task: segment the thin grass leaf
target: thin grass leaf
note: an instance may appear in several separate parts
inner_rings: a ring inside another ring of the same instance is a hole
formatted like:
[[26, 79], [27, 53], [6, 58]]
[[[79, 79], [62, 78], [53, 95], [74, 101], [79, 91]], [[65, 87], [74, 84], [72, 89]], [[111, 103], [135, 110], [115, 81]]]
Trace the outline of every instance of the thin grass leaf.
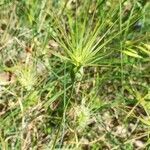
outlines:
[[135, 51], [131, 49], [127, 50], [123, 50], [123, 53], [131, 57], [138, 58], [142, 58], [142, 56], [138, 55], [139, 54]]

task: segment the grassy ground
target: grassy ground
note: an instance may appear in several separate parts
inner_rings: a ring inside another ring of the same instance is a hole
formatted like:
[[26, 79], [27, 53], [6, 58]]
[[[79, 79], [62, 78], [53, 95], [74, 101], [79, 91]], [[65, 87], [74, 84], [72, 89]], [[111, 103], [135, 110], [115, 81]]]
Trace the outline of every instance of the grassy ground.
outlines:
[[150, 148], [150, 47], [150, 2], [142, 0], [41, 0], [1, 0], [0, 3], [0, 150], [47, 150], [51, 149], [76, 150], [149, 150]]

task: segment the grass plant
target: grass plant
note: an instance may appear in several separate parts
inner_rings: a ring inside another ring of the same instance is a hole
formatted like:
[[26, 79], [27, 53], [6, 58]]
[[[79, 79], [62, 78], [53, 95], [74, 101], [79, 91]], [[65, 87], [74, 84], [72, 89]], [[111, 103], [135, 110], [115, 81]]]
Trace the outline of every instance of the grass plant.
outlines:
[[97, 150], [131, 150], [150, 149], [150, 144], [149, 136], [150, 132], [150, 107], [149, 103], [150, 97], [150, 27], [149, 29], [150, 21], [149, 16], [150, 5], [149, 1], [133, 0], [50, 0], [1, 0], [0, 3], [0, 150], [26, 150], [30, 149], [37, 150], [47, 150], [51, 149], [74, 150], [86, 149]]

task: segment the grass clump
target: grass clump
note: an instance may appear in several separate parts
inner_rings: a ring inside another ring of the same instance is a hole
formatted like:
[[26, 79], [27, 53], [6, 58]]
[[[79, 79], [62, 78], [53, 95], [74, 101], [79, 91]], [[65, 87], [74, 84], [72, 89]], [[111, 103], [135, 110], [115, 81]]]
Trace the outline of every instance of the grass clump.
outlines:
[[15, 150], [39, 149], [43, 150], [50, 149], [90, 149], [94, 150], [98, 149], [107, 150], [105, 149], [120, 150], [149, 149], [149, 128], [150, 124], [149, 120], [150, 113], [149, 109], [150, 89], [150, 61], [149, 26], [150, 22], [149, 17], [149, 13], [150, 3], [146, 1], [115, 0], [78, 0], [50, 1], [46, 0], [40, 1], [36, 0], [30, 1], [26, 1], [22, 0], [18, 1], [1, 0], [0, 5], [0, 106], [0, 149], [17, 149]]

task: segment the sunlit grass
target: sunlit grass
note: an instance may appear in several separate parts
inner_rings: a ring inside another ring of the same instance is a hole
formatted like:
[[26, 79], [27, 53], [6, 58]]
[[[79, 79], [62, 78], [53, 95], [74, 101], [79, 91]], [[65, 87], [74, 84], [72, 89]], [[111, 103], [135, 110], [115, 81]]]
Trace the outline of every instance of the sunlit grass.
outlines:
[[102, 149], [122, 150], [145, 149], [149, 148], [149, 139], [150, 113], [149, 109], [150, 91], [150, 59], [149, 12], [150, 4], [143, 1], [99, 0], [83, 0], [74, 1], [70, 0], [58, 1], [53, 0], [51, 1], [45, 0], [41, 1], [35, 0], [19, 1], [1, 0], [0, 3], [0, 149], [4, 150], [15, 149], [15, 150], [38, 149], [44, 150], [49, 149], [88, 149], [95, 150]]

